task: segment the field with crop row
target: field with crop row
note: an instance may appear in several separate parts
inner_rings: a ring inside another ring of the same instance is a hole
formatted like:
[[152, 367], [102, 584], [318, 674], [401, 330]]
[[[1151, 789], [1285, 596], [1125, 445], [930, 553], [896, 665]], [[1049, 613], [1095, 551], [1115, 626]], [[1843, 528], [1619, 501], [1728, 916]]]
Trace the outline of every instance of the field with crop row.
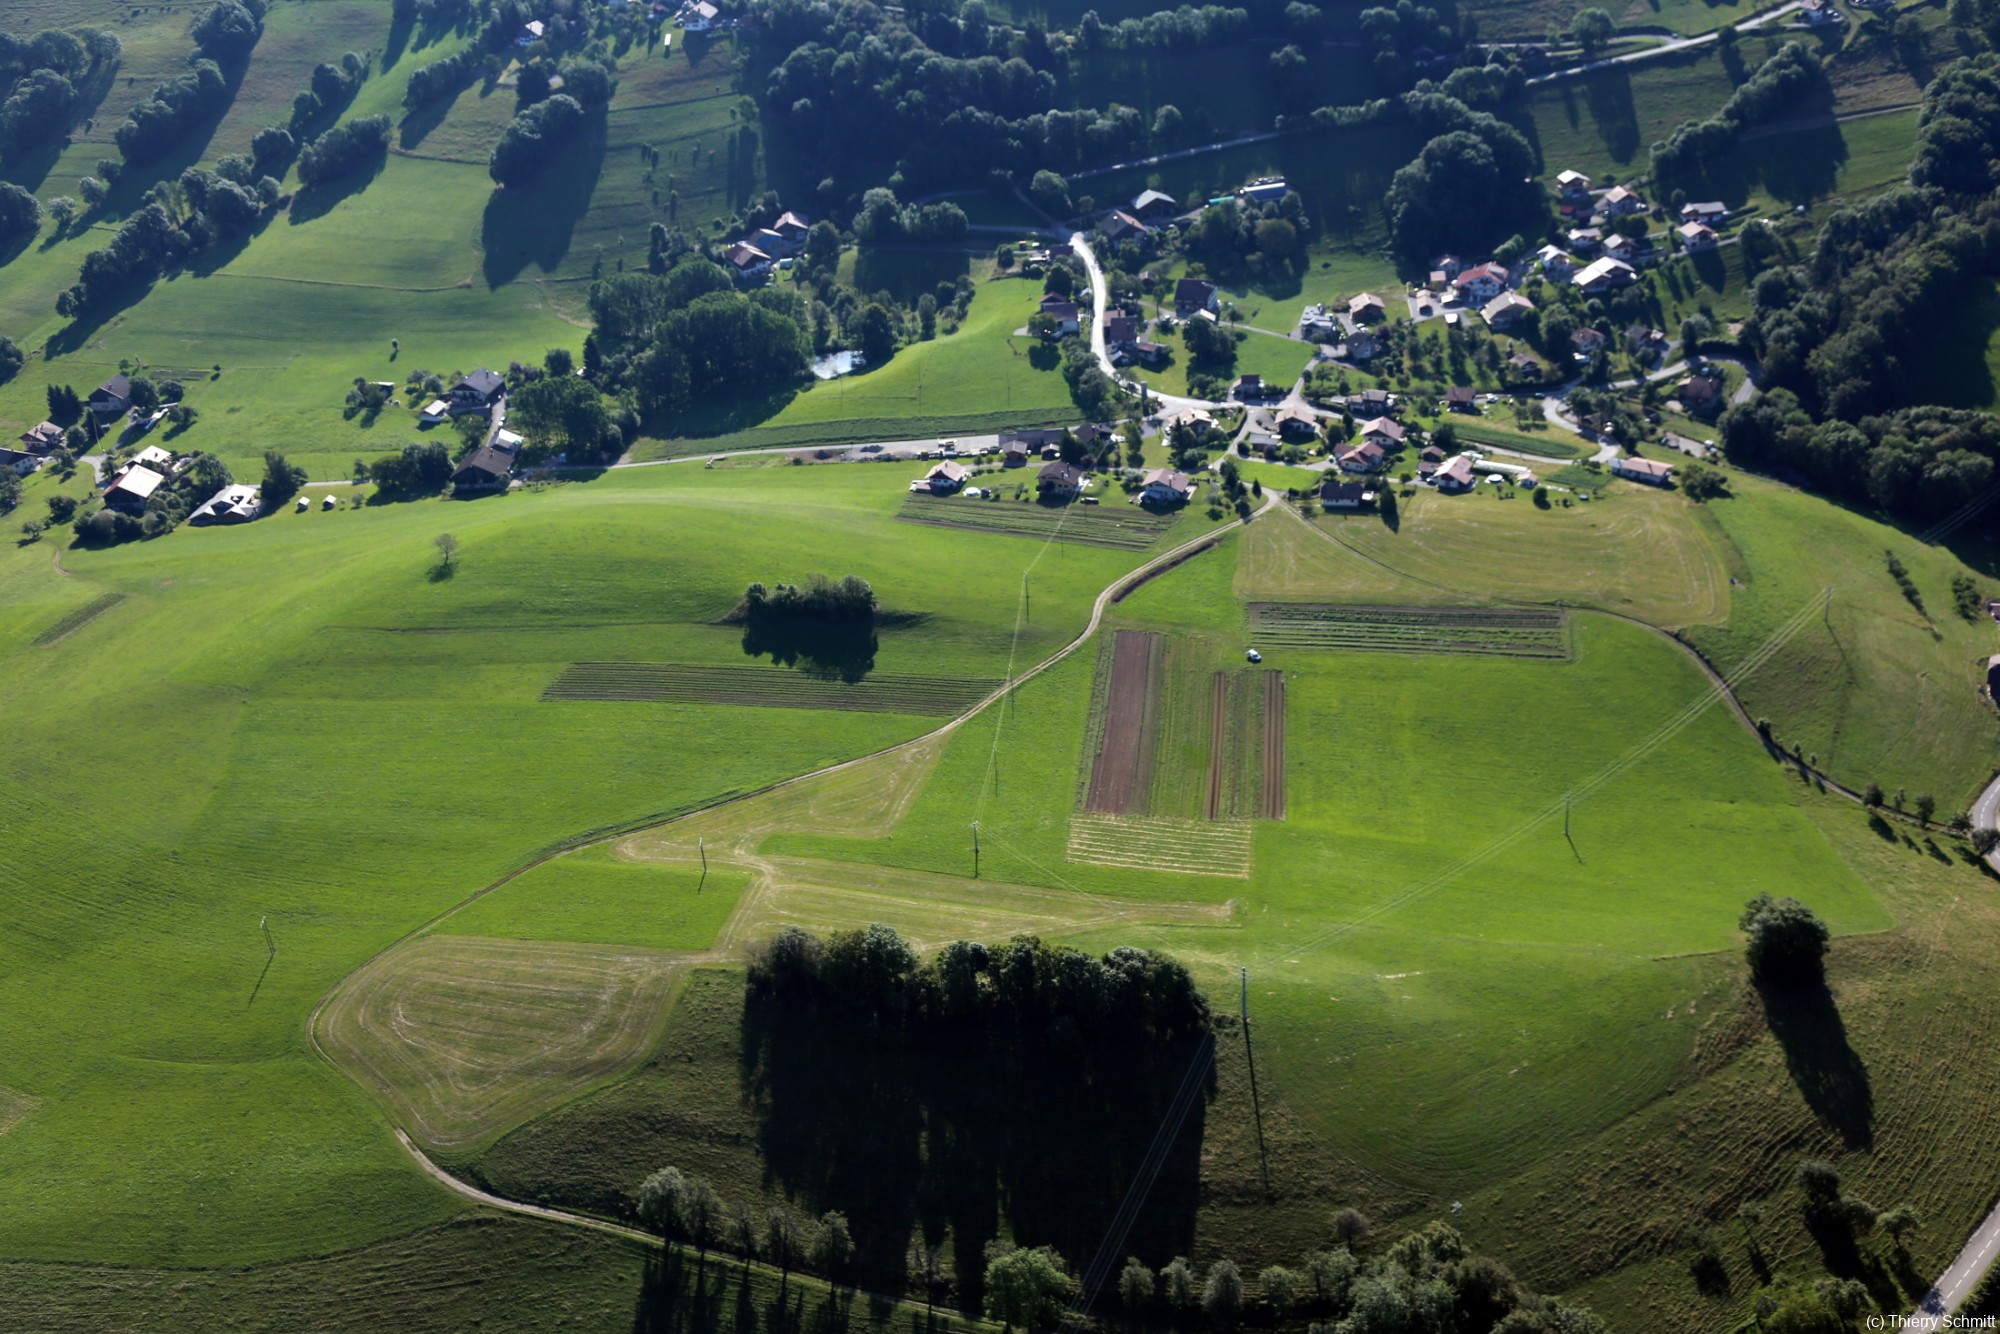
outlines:
[[1142, 813], [1149, 800], [1158, 730], [1159, 683], [1164, 671], [1167, 637], [1154, 633], [1122, 630], [1116, 633], [1109, 650], [1112, 656], [1109, 687], [1105, 697], [1101, 744], [1093, 759], [1085, 810], [1102, 813]]
[[32, 642], [37, 647], [45, 647], [81, 628], [125, 599], [125, 593], [113, 592], [103, 595], [70, 612], [38, 633]]
[[1177, 873], [1248, 877], [1252, 856], [1252, 825], [1246, 821], [1195, 821], [1139, 816], [1111, 816], [1078, 812], [1072, 820], [1066, 856], [1069, 861], [1107, 866]]
[[1563, 612], [1550, 610], [1461, 607], [1384, 607], [1294, 603], [1255, 603], [1251, 607], [1253, 631], [1265, 642], [1293, 647], [1359, 650], [1484, 654], [1521, 657], [1566, 658], [1571, 654]]
[[781, 668], [750, 666], [705, 666], [658, 663], [585, 662], [572, 664], [542, 692], [544, 701], [702, 702], [727, 705], [949, 715], [963, 711], [999, 687], [1002, 682], [993, 679], [913, 674], [874, 674], [853, 682], [810, 675]]
[[1152, 546], [1174, 522], [1175, 516], [1154, 514], [1134, 506], [1055, 506], [1009, 501], [983, 502], [912, 495], [896, 517], [906, 521], [1047, 539], [1052, 535], [1064, 542], [1127, 550], [1141, 550]]

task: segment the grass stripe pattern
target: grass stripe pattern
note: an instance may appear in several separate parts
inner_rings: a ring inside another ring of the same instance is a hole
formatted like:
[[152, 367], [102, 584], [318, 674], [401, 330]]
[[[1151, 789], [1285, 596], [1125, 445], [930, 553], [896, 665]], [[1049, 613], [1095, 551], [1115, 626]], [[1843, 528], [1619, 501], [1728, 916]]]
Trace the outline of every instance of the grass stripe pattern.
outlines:
[[1563, 659], [1572, 656], [1565, 613], [1559, 610], [1522, 608], [1354, 606], [1298, 603], [1256, 603], [1251, 606], [1252, 630], [1262, 643], [1292, 647], [1379, 651], [1434, 652]]
[[67, 614], [38, 633], [32, 641], [35, 647], [44, 647], [52, 644], [86, 625], [124, 600], [126, 595], [120, 592], [111, 592], [103, 595]]
[[910, 496], [895, 517], [905, 521], [1046, 540], [1053, 533], [1060, 542], [1137, 552], [1152, 547], [1173, 524], [1175, 515], [1153, 513], [1134, 506], [1049, 506], [1031, 502], [969, 500], [962, 497]]
[[962, 712], [1000, 687], [998, 679], [910, 674], [875, 673], [855, 682], [824, 678], [782, 668], [629, 662], [580, 662], [569, 665], [541, 694], [544, 701], [618, 701], [668, 703], [703, 703], [740, 706], [822, 709], [946, 716]]
[[1185, 820], [1140, 816], [1113, 816], [1082, 812], [1073, 815], [1066, 856], [1069, 861], [1124, 868], [1247, 878], [1252, 864], [1252, 826], [1249, 822]]

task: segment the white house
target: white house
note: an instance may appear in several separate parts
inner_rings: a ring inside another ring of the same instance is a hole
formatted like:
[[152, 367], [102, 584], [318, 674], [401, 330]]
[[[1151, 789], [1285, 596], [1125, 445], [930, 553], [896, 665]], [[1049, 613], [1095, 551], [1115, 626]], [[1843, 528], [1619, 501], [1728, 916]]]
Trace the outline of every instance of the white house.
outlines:
[[1483, 306], [1505, 289], [1508, 283], [1507, 270], [1502, 266], [1490, 262], [1463, 271], [1453, 279], [1453, 285], [1466, 304]]
[[1716, 249], [1720, 239], [1714, 229], [1699, 221], [1692, 221], [1678, 225], [1676, 231], [1684, 251], [1691, 253]]
[[260, 490], [256, 485], [236, 484], [223, 488], [191, 513], [188, 520], [191, 525], [200, 526], [242, 523], [256, 518], [261, 511]]
[[1513, 326], [1524, 316], [1536, 310], [1533, 304], [1528, 298], [1513, 292], [1503, 292], [1487, 303], [1481, 310], [1482, 317], [1491, 328], [1505, 329]]
[[1595, 295], [1627, 286], [1636, 281], [1636, 272], [1630, 265], [1616, 258], [1606, 257], [1595, 261], [1573, 275], [1572, 283], [1587, 295]]
[[962, 487], [971, 474], [970, 470], [956, 461], [948, 460], [935, 465], [926, 476], [931, 492], [942, 494], [950, 492]]
[[683, 30], [690, 33], [708, 32], [719, 19], [719, 11], [715, 5], [705, 0], [692, 0], [682, 6], [678, 18], [679, 23]]
[[1195, 485], [1188, 476], [1178, 471], [1164, 468], [1153, 470], [1146, 475], [1141, 495], [1142, 504], [1175, 505], [1185, 503], [1193, 497]]
[[1726, 219], [1729, 210], [1725, 204], [1719, 201], [1704, 201], [1685, 203], [1679, 211], [1679, 216], [1682, 222], [1701, 222], [1712, 226]]
[[1647, 207], [1645, 200], [1634, 192], [1622, 186], [1616, 186], [1606, 192], [1602, 198], [1604, 209], [1608, 216], [1615, 218], [1643, 212]]
[[1610, 467], [1614, 475], [1655, 486], [1666, 486], [1671, 479], [1673, 470], [1671, 465], [1639, 457], [1620, 457], [1613, 460]]

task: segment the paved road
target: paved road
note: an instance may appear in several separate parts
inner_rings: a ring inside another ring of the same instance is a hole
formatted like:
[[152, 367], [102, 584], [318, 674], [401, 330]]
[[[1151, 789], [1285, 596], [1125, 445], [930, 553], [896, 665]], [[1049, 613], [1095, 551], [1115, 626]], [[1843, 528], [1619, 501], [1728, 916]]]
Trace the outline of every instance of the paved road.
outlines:
[[[1946, 1328], [1946, 1320], [1975, 1290], [1991, 1266], [2000, 1245], [2000, 1204], [1982, 1222], [1935, 1286], [1929, 1291], [1903, 1327], [1908, 1330], [1931, 1331]], [[1987, 803], [1993, 798], [1995, 789], [1990, 787], [1980, 800]]]
[[[1104, 331], [1109, 301], [1108, 286], [1102, 269], [1084, 234], [1080, 231], [1072, 234], [1069, 240], [1070, 247], [1085, 265], [1093, 291], [1093, 310], [1090, 334], [1090, 347], [1101, 368], [1115, 382], [1134, 394], [1141, 392], [1141, 382], [1126, 377], [1112, 362], [1108, 354]], [[1210, 409], [1226, 405], [1203, 399], [1164, 394], [1145, 386], [1152, 402], [1159, 404], [1161, 410], [1172, 412], [1191, 408]]]
[[[1526, 82], [1528, 86], [1547, 84], [1580, 74], [1637, 63], [1715, 43], [1718, 33], [1710, 32], [1669, 41], [1616, 56], [1608, 57], [1529, 78]], [[1800, 9], [1803, 0], [1790, 1], [1733, 25], [1738, 32], [1761, 26]]]

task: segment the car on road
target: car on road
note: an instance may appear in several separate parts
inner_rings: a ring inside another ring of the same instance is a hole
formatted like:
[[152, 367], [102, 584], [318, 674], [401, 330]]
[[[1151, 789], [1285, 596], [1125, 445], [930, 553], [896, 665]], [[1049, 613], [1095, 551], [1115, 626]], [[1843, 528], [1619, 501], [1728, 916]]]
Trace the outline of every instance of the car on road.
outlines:
[[957, 441], [948, 439], [939, 441], [942, 456], [948, 459], [958, 457]]

